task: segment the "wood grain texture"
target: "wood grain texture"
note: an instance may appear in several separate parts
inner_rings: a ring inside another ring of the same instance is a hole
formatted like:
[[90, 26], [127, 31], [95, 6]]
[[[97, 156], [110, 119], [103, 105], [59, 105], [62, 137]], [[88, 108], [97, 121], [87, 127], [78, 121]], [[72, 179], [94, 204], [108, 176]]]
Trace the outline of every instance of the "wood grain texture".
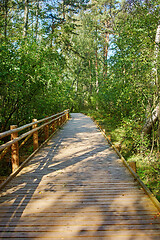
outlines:
[[107, 143], [105, 139], [90, 118], [80, 114], [72, 114], [72, 118], [48, 143], [41, 151], [36, 154], [33, 158], [9, 184], [1, 191], [0, 204], [0, 239], [41, 239], [90, 240], [160, 240], [160, 214], [157, 209], [132, 176], [114, 151]]

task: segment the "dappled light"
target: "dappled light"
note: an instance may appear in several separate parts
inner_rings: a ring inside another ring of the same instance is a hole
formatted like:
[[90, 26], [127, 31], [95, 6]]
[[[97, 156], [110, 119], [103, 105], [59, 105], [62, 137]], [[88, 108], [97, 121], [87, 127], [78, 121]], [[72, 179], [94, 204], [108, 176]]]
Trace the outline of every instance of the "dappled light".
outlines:
[[154, 205], [138, 184], [130, 174], [116, 154], [108, 145], [105, 139], [100, 132], [89, 118], [81, 114], [72, 114], [72, 119], [47, 143], [45, 147], [38, 152], [21, 172], [1, 191], [0, 206], [0, 227], [1, 231], [0, 236], [2, 240], [7, 238], [34, 239], [43, 238], [60, 240], [61, 239], [72, 240], [76, 239], [104, 240], [102, 239], [133, 240], [158, 240], [160, 232], [160, 224], [158, 211]]
[[160, 35], [159, 0], [33, 0], [1, 0], [0, 5], [0, 239], [25, 240], [141, 240], [160, 240], [160, 81], [159, 76], [160, 68]]

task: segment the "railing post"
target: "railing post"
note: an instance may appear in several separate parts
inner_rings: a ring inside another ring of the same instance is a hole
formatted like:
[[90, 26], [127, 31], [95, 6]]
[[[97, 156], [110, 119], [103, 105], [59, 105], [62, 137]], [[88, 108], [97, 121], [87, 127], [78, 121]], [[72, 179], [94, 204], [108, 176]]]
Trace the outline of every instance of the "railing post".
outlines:
[[[55, 121], [53, 121], [52, 124], [52, 134], [55, 130]], [[54, 119], [54, 118], [53, 117], [53, 119]]]
[[69, 118], [69, 109], [68, 111], [68, 120]]
[[[38, 141], [38, 131], [35, 131], [33, 134], [33, 150], [35, 151], [38, 147], [39, 146]], [[36, 123], [31, 127], [34, 129], [38, 126], [37, 125]], [[37, 121], [37, 119], [33, 119], [32, 122], [36, 122]]]
[[61, 125], [61, 115], [59, 118], [59, 128]]
[[59, 119], [57, 119], [56, 122], [56, 128], [58, 128], [59, 127], [58, 122], [59, 124]]
[[107, 135], [107, 137], [109, 140], [110, 142], [111, 140], [111, 135]]
[[56, 121], [56, 126], [58, 130], [59, 127], [59, 115], [58, 118]]
[[[45, 139], [46, 141], [49, 137], [49, 127], [48, 123], [45, 127]], [[48, 120], [45, 121], [48, 122]]]
[[[11, 158], [12, 168], [12, 172], [14, 172], [19, 166], [19, 146], [17, 141], [15, 144], [14, 142], [11, 146]], [[11, 136], [11, 140], [13, 140], [18, 137], [18, 132], [14, 132], [16, 133], [12, 133]], [[10, 130], [12, 130], [18, 127], [16, 126], [18, 125], [11, 125], [10, 128]]]
[[60, 121], [60, 127], [63, 123], [63, 116], [61, 116]]
[[129, 166], [132, 168], [134, 172], [137, 172], [136, 162], [135, 161], [131, 161], [130, 163], [129, 161]]
[[68, 114], [66, 110], [65, 119], [66, 121], [68, 118]]

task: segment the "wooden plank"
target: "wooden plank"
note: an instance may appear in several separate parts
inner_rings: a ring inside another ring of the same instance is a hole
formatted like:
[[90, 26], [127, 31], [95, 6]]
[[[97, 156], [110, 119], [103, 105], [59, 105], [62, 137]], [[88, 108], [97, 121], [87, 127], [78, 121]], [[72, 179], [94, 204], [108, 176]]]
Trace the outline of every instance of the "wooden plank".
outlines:
[[[86, 227], [87, 231], [97, 231], [97, 226], [98, 228], [99, 226], [98, 231], [110, 231], [115, 230], [113, 231], [128, 230], [126, 231], [133, 230], [144, 230], [142, 231], [151, 230], [156, 230], [156, 232], [160, 234], [160, 225], [158, 224], [116, 224], [118, 223], [110, 224], [106, 224], [101, 222], [100, 224], [94, 224], [90, 225], [84, 224], [75, 224], [71, 226], [70, 224], [64, 224], [44, 226], [36, 226], [36, 231], [39, 232], [58, 232], [62, 231], [58, 228], [61, 228], [64, 232], [67, 231], [73, 231], [73, 232], [77, 230], [77, 228], [84, 227]], [[17, 227], [11, 226], [7, 226], [7, 231], [10, 232], [35, 232], [35, 226], [15, 226]], [[0, 227], [0, 232], [4, 231], [5, 229], [5, 227]]]
[[[150, 201], [147, 199], [143, 199], [139, 201], [135, 198], [124, 198], [122, 195], [122, 198], [112, 199], [114, 198], [90, 198], [84, 199], [86, 198], [82, 198], [76, 197], [78, 198], [72, 198], [68, 199], [67, 197], [62, 199], [55, 198], [51, 199], [50, 197], [43, 198], [43, 195], [42, 198], [35, 199], [29, 198], [27, 199], [22, 197], [20, 198], [16, 198], [16, 203], [14, 198], [12, 201], [13, 202], [8, 203], [8, 201], [6, 202], [1, 202], [1, 206], [20, 206], [18, 205], [24, 206], [22, 205], [26, 206], [26, 202], [28, 205], [28, 201], [29, 199], [29, 204], [33, 204], [33, 203], [37, 202], [37, 204], [50, 204], [48, 205], [54, 204], [54, 208], [56, 208], [56, 205], [64, 204], [69, 205], [73, 204], [72, 205], [76, 203], [78, 205], [92, 205], [96, 206], [100, 205], [108, 207], [115, 206], [113, 207], [118, 208], [127, 204], [127, 206], [134, 208], [133, 207], [139, 208], [137, 207], [139, 206], [143, 207], [144, 210], [145, 208], [145, 206], [150, 206]], [[23, 198], [23, 202], [20, 204], [18, 203], [22, 201]], [[38, 194], [41, 195], [41, 194], [42, 193]], [[153, 208], [155, 208], [154, 205]]]
[[[53, 133], [52, 133], [50, 137], [40, 145], [40, 147], [33, 152], [20, 166], [16, 171], [9, 175], [9, 176], [5, 181], [0, 184], [0, 191], [5, 188], [8, 183], [16, 176], [17, 176], [17, 175], [24, 167], [24, 165], [25, 167], [27, 163], [34, 157], [37, 152], [39, 152], [42, 147], [45, 146], [45, 145], [53, 136], [58, 130], [57, 130]], [[24, 173], [22, 172], [21, 172], [22, 174]]]
[[[56, 210], [51, 212], [39, 211], [31, 213], [26, 213], [25, 215], [25, 211], [22, 216], [22, 212], [16, 212], [13, 214], [16, 218], [17, 217], [29, 218], [37, 216], [37, 218], [41, 218], [39, 217], [45, 218], [54, 217], [59, 215], [60, 216], [64, 216], [64, 214], [68, 215], [70, 215], [68, 216], [77, 214], [78, 210], [79, 209], [63, 209], [63, 212], [61, 208], [60, 210]], [[133, 210], [132, 212], [131, 210], [126, 212], [124, 211], [112, 210], [108, 211], [100, 210], [100, 209], [96, 211], [96, 210], [90, 210], [84, 211], [87, 209], [85, 209], [81, 211], [81, 214], [93, 214], [98, 215], [96, 214], [102, 215], [102, 214], [107, 217], [108, 216], [114, 215], [115, 211], [117, 214], [117, 216], [121, 216], [119, 215], [126, 216], [133, 216], [137, 214], [144, 216], [156, 216], [157, 214], [157, 212], [151, 211], [150, 212], [146, 211], [138, 210], [140, 211]], [[3, 216], [1, 212], [1, 219], [4, 218], [8, 218], [12, 217], [12, 212], [6, 212]]]
[[[74, 206], [75, 211], [78, 209], [83, 208], [88, 208], [93, 205], [93, 204], [90, 205], [85, 203], [80, 205], [80, 204], [76, 206], [72, 205], [68, 206], [63, 203], [60, 203], [64, 205], [64, 207], [61, 206], [57, 204], [56, 206], [55, 204], [55, 209], [57, 206], [58, 210], [57, 211], [55, 210], [54, 209], [49, 212], [49, 214], [52, 213], [63, 211], [70, 211]], [[119, 212], [123, 213], [124, 212], [123, 210], [124, 206], [123, 205], [118, 207], [111, 207], [110, 205], [102, 204], [94, 204], [94, 208], [95, 207], [97, 207], [97, 211], [95, 209], [95, 211], [87, 209], [86, 210], [86, 212], [102, 212], [106, 210], [99, 211], [98, 207], [99, 208], [109, 208], [108, 212]], [[11, 212], [12, 211], [18, 207], [17, 213], [21, 213], [24, 211], [24, 207], [26, 207], [26, 205], [21, 205], [19, 208], [18, 206], [20, 205], [15, 205], [10, 207], [9, 208], [4, 206], [2, 210], [0, 210], [0, 213], [7, 212], [8, 208]], [[129, 207], [126, 209], [130, 212], [139, 212], [143, 211], [143, 206], [135, 206], [133, 207]], [[31, 204], [27, 206], [25, 213], [26, 214], [30, 213], [29, 208], [33, 208], [33, 212], [37, 213], [41, 212], [40, 211], [38, 207], [37, 208]], [[151, 207], [148, 205], [146, 206], [144, 206], [144, 208], [148, 207], [148, 209], [152, 212], [150, 213], [155, 213], [156, 209], [155, 207]], [[44, 213], [48, 213], [48, 211], [47, 210], [43, 210]]]
[[[54, 240], [52, 239], [61, 240], [63, 239], [68, 240], [96, 240], [100, 238], [101, 239], [102, 237], [92, 236], [91, 237], [89, 236], [85, 237], [87, 236], [82, 237], [84, 236], [69, 237], [65, 236], [65, 238], [63, 237], [58, 238], [53, 236], [51, 237], [44, 237], [44, 238], [39, 236], [38, 239]], [[159, 240], [159, 236], [147, 236], [147, 239], [146, 236], [133, 236], [132, 234], [131, 239], [134, 240]], [[124, 236], [116, 236], [116, 240], [127, 240], [131, 238], [127, 236], [122, 235]], [[34, 238], [26, 237], [23, 236], [22, 238], [20, 237], [18, 237], [18, 240], [31, 240]], [[111, 240], [115, 240], [115, 236], [108, 236], [108, 239]], [[17, 240], [17, 238], [12, 237], [12, 240]], [[8, 239], [8, 237], [6, 238], [4, 237], [3, 239]]]
[[[24, 222], [19, 222], [15, 220], [15, 221], [10, 222], [4, 221], [0, 223], [0, 227], [5, 226], [9, 227], [18, 226], [18, 227], [23, 226], [29, 227], [36, 226], [47, 226], [45, 227], [52, 226], [65, 226], [71, 223], [71, 219], [66, 217], [67, 218], [61, 219], [57, 219], [56, 222], [52, 220], [54, 219], [52, 218], [46, 219], [47, 221], [44, 222], [44, 219], [41, 219], [37, 221], [33, 221], [31, 218], [32, 221]], [[103, 220], [103, 226], [108, 225], [115, 225], [113, 224], [120, 225], [150, 225], [157, 224], [157, 227], [160, 228], [158, 221], [150, 219], [127, 219], [120, 218], [120, 219]], [[100, 226], [102, 225], [102, 221], [95, 218], [92, 220], [88, 218], [82, 217], [82, 219], [74, 219], [74, 226], [78, 226], [76, 225], [83, 226]]]
[[[95, 187], [93, 186], [97, 185], [97, 187], [102, 185], [106, 186], [110, 186], [110, 187], [114, 186], [118, 187], [116, 186], [121, 187], [132, 187], [130, 186], [134, 187], [132, 186], [136, 187], [134, 186], [138, 187], [138, 185], [132, 182], [125, 182], [127, 183], [119, 182], [93, 182], [95, 183], [89, 182], [89, 181], [85, 183], [84, 181], [84, 183], [76, 182], [71, 183], [63, 181], [64, 182], [53, 182], [52, 184], [60, 186], [65, 184], [63, 183], [67, 183], [68, 186], [91, 186]], [[34, 182], [30, 181], [27, 181], [27, 185], [32, 184], [32, 185], [37, 184], [37, 183], [33, 181]], [[51, 184], [50, 182], [46, 180], [47, 181], [43, 181], [44, 184], [43, 185], [47, 184]], [[19, 180], [18, 183], [20, 183]], [[22, 182], [23, 184], [25, 183], [23, 182]]]
[[[80, 121], [76, 117], [49, 143], [40, 154], [36, 156], [33, 160], [4, 190], [1, 194], [0, 203], [0, 238], [3, 239], [54, 239], [76, 240], [80, 239], [89, 240], [111, 239], [136, 240], [148, 240], [159, 239], [160, 235], [160, 215], [156, 208], [144, 192], [140, 188], [126, 169], [120, 162], [116, 155], [106, 146], [103, 138], [95, 128], [89, 118], [84, 117], [84, 122]], [[85, 150], [88, 145], [88, 151]]]
[[[67, 190], [65, 188], [58, 191], [54, 191], [54, 194], [52, 190], [53, 189], [50, 189], [50, 193], [47, 189], [43, 190], [43, 194], [51, 195], [55, 194], [54, 195], [54, 196], [59, 195], [63, 193], [70, 195], [70, 194], [87, 196], [92, 194], [95, 195], [100, 196], [98, 195], [103, 195], [103, 194], [107, 196], [108, 194], [108, 196], [113, 194], [114, 195], [132, 195], [137, 196], [141, 195], [144, 196], [148, 197], [147, 196], [144, 192], [139, 189], [123, 189], [123, 192], [122, 189], [107, 189], [107, 191], [105, 191], [98, 189], [97, 190], [93, 192], [94, 191], [86, 191], [85, 189], [83, 190], [72, 191], [72, 189]], [[23, 192], [25, 190], [23, 187], [17, 188], [13, 187], [13, 190], [12, 188], [8, 189], [4, 192], [0, 194], [0, 197], [6, 196], [7, 195], [12, 194], [12, 196], [17, 195], [17, 196], [22, 194], [23, 195], [24, 195]], [[33, 188], [29, 188], [27, 193], [33, 195], [32, 193], [36, 194], [38, 191], [37, 187], [35, 190]]]
[[[61, 240], [63, 239], [68, 240], [97, 240], [97, 236], [85, 237], [87, 236], [82, 237], [84, 236], [68, 237], [66, 235], [65, 239], [64, 237], [59, 238], [52, 236], [51, 238], [49, 237], [44, 237], [46, 238], [41, 237], [37, 238], [39, 239], [54, 240], [52, 239]], [[159, 236], [147, 236], [147, 239], [146, 236], [133, 236], [132, 234], [131, 239], [134, 240], [159, 240]], [[127, 240], [130, 238], [127, 236], [116, 236], [116, 240]], [[33, 238], [27, 237], [18, 237], [18, 240], [33, 240]], [[115, 236], [108, 236], [109, 240], [115, 240]], [[17, 240], [17, 238], [12, 237], [12, 240]], [[3, 237], [3, 239], [8, 239], [8, 237]], [[99, 237], [98, 238], [99, 240]], [[101, 240], [101, 237], [100, 238]]]
[[[45, 225], [56, 223], [59, 224], [61, 221], [62, 225], [68, 221], [71, 222], [71, 218], [73, 220], [74, 218], [74, 223], [82, 221], [85, 223], [97, 221], [101, 219], [99, 213], [87, 213], [87, 216], [82, 213], [79, 214], [75, 213], [67, 213], [67, 216], [62, 213], [56, 213], [52, 216], [46, 217], [44, 222], [44, 217], [38, 217], [38, 221], [36, 216], [35, 215], [30, 217], [30, 216], [24, 218], [23, 221], [18, 221], [20, 220], [16, 218], [18, 217], [13, 217], [10, 221], [6, 220], [8, 219], [6, 215], [4, 215], [3, 219], [0, 223], [0, 226], [13, 225], [33, 225]], [[132, 223], [137, 223], [150, 224], [158, 223], [159, 225], [159, 219], [154, 215], [149, 214], [143, 215], [119, 215], [109, 214], [111, 215], [106, 215], [105, 220], [103, 220], [103, 222], [108, 222], [112, 224], [114, 222], [118, 222], [123, 224], [123, 222]]]
[[73, 238], [71, 237], [77, 237], [78, 234], [81, 238], [83, 234], [83, 238], [95, 236], [93, 237], [104, 237], [102, 238], [109, 237], [113, 237], [116, 239], [121, 236], [121, 237], [124, 236], [132, 239], [132, 237], [152, 237], [149, 239], [154, 239], [154, 236], [159, 237], [160, 235], [158, 234], [160, 234], [159, 230], [149, 230], [147, 229], [142, 232], [139, 230], [136, 231], [131, 229], [132, 230], [121, 230], [117, 231], [113, 230], [107, 231], [101, 230], [103, 231], [97, 230], [90, 230], [83, 228], [77, 228], [77, 231], [74, 233], [72, 229], [71, 230], [67, 232], [62, 230], [63, 231], [47, 231], [49, 232], [38, 231], [34, 230], [33, 232], [8, 232], [0, 233], [0, 237], [11, 238], [9, 237], [20, 238], [29, 237], [33, 239], [36, 238], [47, 238], [51, 237], [57, 239], [61, 237], [62, 238], [66, 239], [67, 237], [71, 239]]
[[[79, 219], [85, 219], [82, 221], [87, 223], [87, 222], [86, 218], [84, 218], [84, 214], [81, 213], [78, 217], [76, 213], [67, 213], [66, 215], [61, 213], [55, 213], [55, 214], [48, 216], [38, 216], [37, 218], [37, 215], [31, 216], [24, 216], [23, 219], [23, 223], [21, 219], [21, 221], [19, 221], [19, 217], [17, 220], [18, 215], [11, 218], [12, 219], [8, 221], [8, 218], [5, 214], [1, 220], [1, 225], [5, 224], [3, 225], [7, 226], [12, 223], [16, 223], [16, 225], [21, 225], [21, 223], [27, 224], [28, 222], [29, 226], [33, 221], [33, 223], [40, 224], [42, 221], [42, 226], [44, 223], [44, 225], [51, 222], [52, 223], [56, 221], [56, 223], [61, 223], [63, 226], [63, 222], [69, 221], [74, 220], [76, 223], [76, 215], [78, 220]], [[123, 221], [127, 221], [128, 222], [132, 220], [134, 220], [137, 222], [146, 220], [151, 223], [147, 223], [149, 224], [153, 224], [155, 223], [159, 224], [159, 219], [156, 219], [155, 216], [157, 215], [148, 215], [150, 214], [142, 215], [138, 215], [140, 216], [134, 215], [121, 215], [117, 216], [113, 215], [109, 214], [111, 215], [106, 215], [105, 221], [107, 221], [107, 220], [112, 223], [114, 221], [119, 221], [123, 223]], [[101, 223], [103, 222], [103, 219], [100, 218], [101, 214], [92, 213], [88, 213], [87, 218], [97, 219], [101, 219], [102, 220]]]
[[[75, 180], [74, 178], [69, 178], [59, 179], [54, 176], [54, 183], [63, 184], [65, 182], [67, 182], [69, 184], [74, 182], [75, 184], [81, 182], [79, 181], [83, 181], [83, 183], [88, 185], [89, 184], [95, 184], [95, 183], [99, 184], [103, 183], [104, 184], [114, 183], [121, 184], [129, 184], [129, 181], [122, 181], [122, 178], [121, 180], [116, 178], [112, 179], [106, 179], [108, 178], [101, 180], [102, 179], [97, 179], [100, 181], [93, 180], [91, 183], [88, 178], [87, 180], [85, 179], [79, 178], [79, 180]], [[44, 183], [48, 183], [50, 179], [53, 179], [53, 176], [47, 176], [45, 177], [42, 173], [41, 177], [37, 174], [36, 176], [32, 175], [31, 174], [29, 179], [27, 175], [22, 177], [24, 178], [22, 180], [21, 178], [14, 181], [16, 184], [16, 182], [20, 183], [24, 183], [24, 182], [26, 179], [28, 183], [35, 181], [41, 181], [41, 180], [43, 176], [43, 181]], [[32, 163], [35, 161], [31, 160], [31, 164]], [[133, 183], [138, 186], [140, 185]], [[131, 183], [132, 184], [133, 184], [132, 180]]]
[[[83, 200], [84, 198], [84, 202], [87, 199], [92, 199], [92, 203], [94, 198], [95, 198], [95, 201], [105, 201], [105, 203], [109, 203], [112, 202], [113, 204], [113, 198], [119, 198], [119, 201], [125, 200], [132, 201], [132, 203], [135, 199], [136, 204], [138, 201], [136, 197], [137, 195], [136, 196], [132, 195], [127, 195], [126, 193], [125, 197], [125, 199], [123, 195], [116, 194], [112, 195], [113, 194], [103, 195], [103, 193], [96, 195], [98, 194], [90, 195], [89, 194], [85, 196], [81, 194], [79, 194], [72, 196], [68, 196], [68, 198], [64, 191], [63, 193], [64, 193], [69, 201], [73, 201], [82, 199]], [[38, 193], [31, 195], [33, 194], [24, 195], [26, 194], [20, 194], [16, 195], [8, 196], [7, 195], [0, 198], [0, 203], [5, 203], [12, 204], [12, 201], [13, 203], [16, 198], [18, 202], [20, 200], [23, 198], [24, 200], [22, 201], [26, 202], [29, 200], [35, 201], [40, 199], [43, 198], [44, 200], [47, 199], [52, 198], [52, 201], [56, 201], [60, 196], [61, 198], [61, 194], [58, 194], [58, 193], [54, 195], [50, 194], [44, 194], [41, 192], [36, 192]], [[148, 203], [150, 204], [147, 197], [143, 195], [139, 195], [140, 198], [141, 196], [141, 201], [140, 199], [139, 203]]]
[[159, 212], [160, 210], [160, 203], [153, 194], [146, 186], [140, 178], [133, 169], [132, 169], [124, 158], [118, 150], [107, 137], [105, 134], [105, 132], [101, 129], [100, 125], [99, 128], [103, 134], [105, 138], [106, 138], [109, 143], [113, 148], [122, 161], [123, 163], [133, 176], [134, 178], [143, 189], [145, 192], [149, 197], [158, 210]]

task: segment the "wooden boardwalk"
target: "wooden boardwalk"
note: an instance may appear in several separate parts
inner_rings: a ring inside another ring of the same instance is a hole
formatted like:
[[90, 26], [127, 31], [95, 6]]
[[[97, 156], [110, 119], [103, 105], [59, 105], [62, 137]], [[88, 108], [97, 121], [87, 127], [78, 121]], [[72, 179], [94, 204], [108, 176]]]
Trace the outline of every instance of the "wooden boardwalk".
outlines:
[[77, 240], [81, 239], [86, 240], [144, 240], [160, 240], [160, 220], [158, 211], [148, 197], [134, 179], [113, 150], [107, 143], [105, 139], [90, 118], [80, 114], [72, 114], [72, 118], [48, 143], [8, 185], [1, 191], [0, 204], [0, 239], [52, 239]]

